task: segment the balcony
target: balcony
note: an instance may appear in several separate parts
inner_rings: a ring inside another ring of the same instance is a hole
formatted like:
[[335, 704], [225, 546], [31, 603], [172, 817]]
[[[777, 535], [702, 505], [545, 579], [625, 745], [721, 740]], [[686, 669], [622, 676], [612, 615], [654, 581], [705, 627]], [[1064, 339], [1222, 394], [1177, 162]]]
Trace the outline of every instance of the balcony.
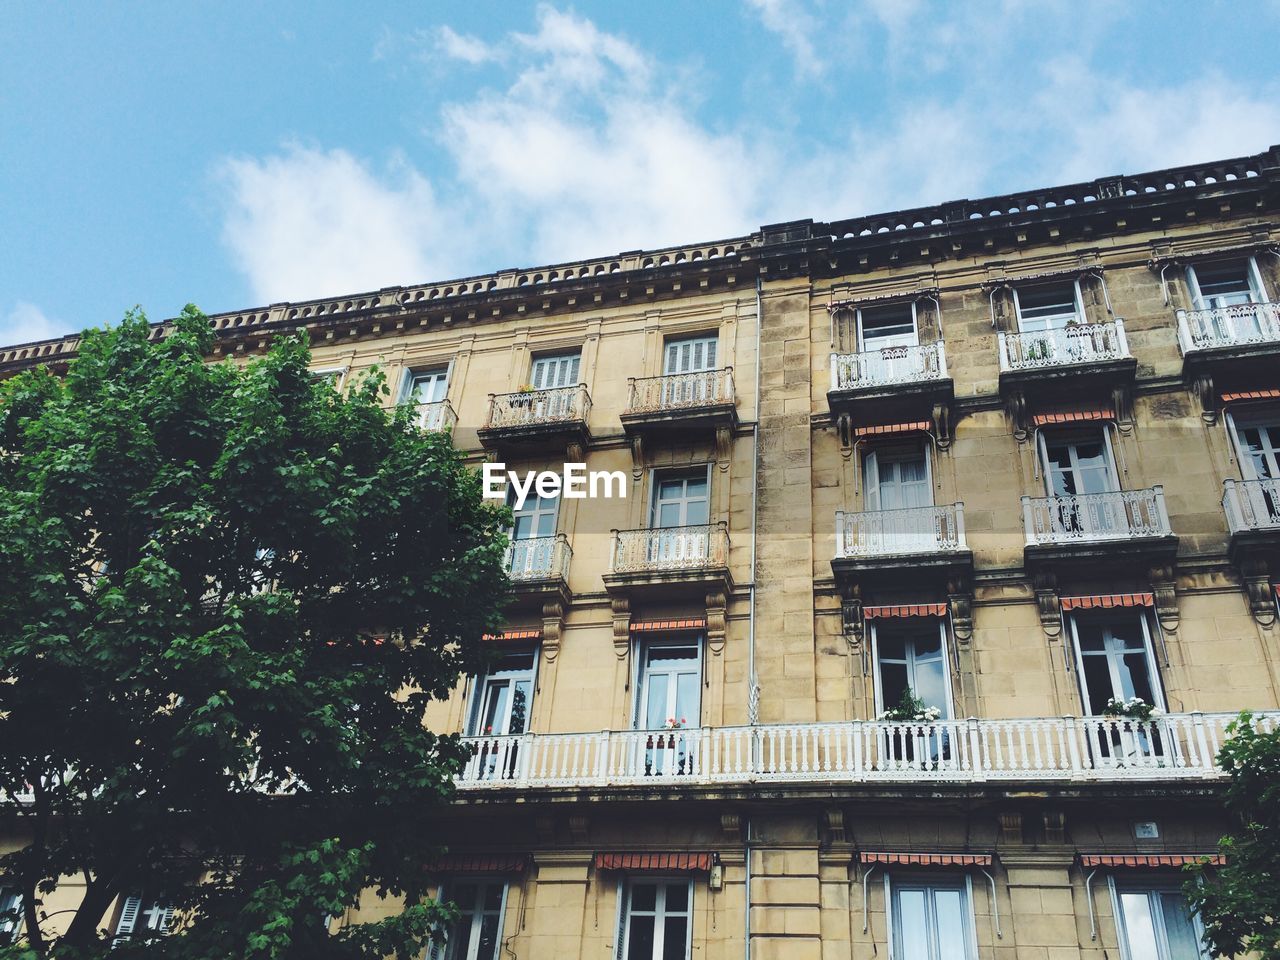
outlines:
[[1177, 310], [1179, 346], [1184, 357], [1200, 351], [1255, 352], [1259, 349], [1269, 352], [1280, 346], [1280, 305], [1273, 303], [1253, 303], [1201, 310]]
[[728, 565], [730, 543], [726, 523], [615, 531], [610, 570], [603, 578], [609, 591], [633, 592], [649, 587], [659, 588], [680, 585], [700, 588], [714, 584], [730, 590], [732, 586]]
[[505, 557], [505, 565], [516, 597], [542, 598], [546, 595], [562, 594], [567, 603], [569, 567], [572, 559], [572, 552], [565, 534], [558, 534], [554, 536], [514, 540], [508, 544]]
[[525, 451], [548, 448], [563, 444], [584, 444], [590, 439], [587, 423], [590, 414], [591, 400], [585, 384], [570, 387], [528, 391], [490, 396], [490, 407], [485, 426], [478, 431], [479, 440], [486, 449]]
[[879, 350], [848, 354], [832, 353], [828, 403], [833, 413], [853, 412], [858, 401], [878, 400], [877, 413], [892, 416], [899, 412], [930, 412], [935, 401], [950, 401], [953, 394], [953, 383], [947, 370], [944, 342], [940, 340], [932, 344], [888, 347]]
[[738, 420], [732, 367], [720, 369], [629, 380], [629, 396], [627, 408], [619, 417], [625, 432], [632, 437], [649, 433], [674, 433], [736, 428]]
[[417, 427], [425, 432], [450, 432], [456, 424], [457, 420], [456, 414], [448, 400], [418, 403], [411, 403], [404, 405], [410, 408], [412, 421]]
[[1224, 486], [1223, 506], [1230, 534], [1230, 552], [1236, 563], [1256, 557], [1280, 559], [1280, 479], [1266, 478], [1245, 481], [1227, 480]]
[[1141, 558], [1173, 560], [1178, 542], [1171, 530], [1162, 486], [1152, 488], [1038, 498], [1022, 497], [1027, 563], [1039, 560], [1080, 561], [1092, 564], [1102, 561]]
[[963, 503], [946, 505], [836, 514], [836, 552], [832, 562], [833, 573], [840, 579], [879, 573], [901, 575], [904, 571], [922, 572], [929, 569], [945, 572], [972, 566], [972, 556], [965, 539]]
[[[1236, 714], [1169, 714], [1144, 722], [1106, 717], [944, 720], [928, 723], [881, 721], [787, 724], [650, 731], [613, 731], [469, 738], [474, 753], [456, 782], [462, 792], [502, 790], [649, 788], [666, 785], [687, 789], [790, 783], [824, 787], [866, 784], [977, 784], [985, 782], [1035, 784], [1110, 782], [1215, 781], [1227, 777], [1215, 761]], [[1255, 714], [1255, 723], [1266, 732], [1280, 727], [1280, 713]]]
[[1123, 320], [1117, 318], [1113, 321], [1089, 324], [1074, 323], [1057, 329], [1028, 332], [998, 332], [998, 343], [1001, 391], [1023, 391], [1033, 383], [1038, 393], [1052, 399], [1055, 394], [1076, 399], [1082, 390], [1093, 391], [1131, 381], [1136, 370], [1136, 360], [1130, 355]]

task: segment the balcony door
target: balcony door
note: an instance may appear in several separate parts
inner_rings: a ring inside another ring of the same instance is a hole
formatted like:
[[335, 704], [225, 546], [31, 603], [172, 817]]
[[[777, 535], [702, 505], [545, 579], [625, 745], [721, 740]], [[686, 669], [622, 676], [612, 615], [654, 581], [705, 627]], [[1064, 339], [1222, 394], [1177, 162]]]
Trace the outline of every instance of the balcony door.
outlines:
[[1119, 484], [1108, 439], [1102, 429], [1094, 431], [1047, 436], [1041, 434], [1041, 453], [1047, 494], [1056, 500], [1049, 504], [1049, 522], [1054, 533], [1062, 536], [1087, 538], [1113, 536], [1130, 529], [1124, 506], [1118, 499], [1094, 496], [1119, 491]]
[[[522, 507], [513, 510], [513, 523], [510, 533], [510, 560], [508, 570], [512, 578], [549, 576], [554, 558], [554, 552], [559, 498], [539, 496], [531, 490]], [[512, 493], [509, 502], [514, 498]]]
[[914, 303], [900, 303], [858, 310], [858, 339], [862, 378], [873, 383], [895, 383], [918, 379], [923, 371], [919, 368], [920, 360], [910, 349], [919, 345], [918, 328]]
[[664, 354], [662, 397], [664, 407], [675, 407], [709, 403], [714, 402], [714, 382], [710, 372], [716, 369], [718, 346], [718, 337], [714, 335], [672, 339], [666, 342]]
[[897, 707], [908, 690], [927, 707], [937, 708], [943, 720], [952, 717], [952, 707], [944, 623], [934, 618], [899, 618], [874, 621], [874, 649], [876, 664], [876, 714]]
[[649, 540], [648, 560], [658, 566], [701, 560], [707, 557], [708, 541], [706, 526], [709, 522], [709, 475], [706, 469], [691, 473], [656, 473], [650, 520], [650, 526], [654, 531]]
[[[566, 389], [577, 386], [579, 382], [580, 352], [540, 356], [534, 359], [531, 371], [530, 385], [536, 393], [528, 402], [528, 417], [532, 421], [571, 419], [582, 414], [576, 410], [577, 392]], [[548, 395], [541, 391], [562, 391]]]
[[1251, 257], [1192, 264], [1187, 269], [1187, 277], [1193, 301], [1198, 309], [1218, 311], [1205, 323], [1213, 338], [1228, 341], [1264, 339], [1264, 320], [1259, 310], [1250, 309], [1248, 305], [1264, 302], [1263, 288], [1255, 260]]
[[1015, 287], [1013, 291], [1019, 331], [1023, 333], [1045, 333], [1063, 329], [1072, 323], [1083, 323], [1083, 313], [1080, 306], [1081, 300], [1078, 284], [1074, 281]]
[[1245, 501], [1241, 506], [1253, 526], [1280, 526], [1280, 423], [1275, 422], [1276, 414], [1272, 413], [1262, 417], [1255, 415], [1231, 416], [1236, 433], [1241, 474], [1245, 483], [1238, 488], [1240, 497]]
[[914, 448], [871, 450], [863, 461], [867, 511], [877, 515], [867, 518], [866, 527], [870, 547], [879, 553], [915, 553], [934, 549], [938, 542], [932, 511], [924, 509], [933, 505], [932, 485], [927, 454], [922, 445]]
[[533, 650], [508, 653], [500, 658], [487, 674], [477, 679], [475, 704], [470, 723], [470, 735], [480, 737], [518, 735], [527, 731], [533, 695], [536, 664], [536, 654]]
[[436, 403], [445, 399], [448, 387], [448, 366], [412, 372], [409, 376], [406, 388], [405, 402], [416, 404]]
[[1080, 615], [1072, 617], [1072, 630], [1075, 641], [1083, 704], [1090, 715], [1100, 716], [1111, 699], [1121, 701], [1137, 697], [1148, 703], [1164, 710], [1164, 698], [1160, 687], [1147, 617], [1139, 612], [1125, 617], [1101, 617]]
[[503, 918], [508, 884], [497, 878], [468, 878], [452, 882], [439, 892], [439, 897], [454, 905], [458, 912], [457, 918], [450, 926], [443, 944], [435, 944], [428, 951], [429, 960], [498, 960], [501, 951]]
[[642, 645], [639, 658], [640, 668], [635, 723], [636, 729], [652, 732], [645, 741], [643, 759], [645, 775], [692, 773], [693, 743], [688, 731], [700, 727], [701, 657], [701, 640], [696, 636], [688, 640], [669, 640], [648, 642]]

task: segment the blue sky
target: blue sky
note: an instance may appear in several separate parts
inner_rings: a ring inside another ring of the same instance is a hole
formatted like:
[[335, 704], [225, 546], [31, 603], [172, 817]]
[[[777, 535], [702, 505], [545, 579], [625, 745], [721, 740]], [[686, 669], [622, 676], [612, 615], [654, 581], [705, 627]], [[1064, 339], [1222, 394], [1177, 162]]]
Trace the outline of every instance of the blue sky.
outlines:
[[767, 0], [670, 4], [365, 3], [11, 3], [0, 14], [0, 343], [25, 342], [112, 321], [137, 302], [155, 319], [171, 316], [190, 300], [211, 312], [750, 232], [762, 223], [806, 217], [826, 219], [1260, 151], [1280, 139], [1280, 76], [1274, 66], [1280, 3], [983, 0], [979, 2]]

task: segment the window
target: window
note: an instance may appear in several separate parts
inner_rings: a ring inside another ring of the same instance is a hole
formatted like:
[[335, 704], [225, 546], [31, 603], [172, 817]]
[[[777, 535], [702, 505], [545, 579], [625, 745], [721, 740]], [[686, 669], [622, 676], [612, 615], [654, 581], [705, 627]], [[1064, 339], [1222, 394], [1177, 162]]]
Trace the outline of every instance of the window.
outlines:
[[922, 446], [910, 446], [869, 451], [864, 460], [864, 476], [868, 510], [894, 510], [918, 507], [931, 506], [933, 501], [927, 454]]
[[716, 370], [718, 339], [715, 335], [701, 336], [667, 340], [665, 345], [663, 374], [668, 376], [672, 375]]
[[514, 490], [508, 498], [513, 507], [513, 523], [510, 533], [510, 555], [509, 572], [513, 578], [546, 576], [551, 574], [554, 558], [558, 498], [539, 496], [531, 492], [520, 509], [514, 509]]
[[446, 365], [425, 370], [411, 372], [407, 377], [405, 392], [405, 402], [415, 404], [437, 403], [444, 400], [447, 394], [449, 369]]
[[1274, 478], [1280, 478], [1280, 414], [1269, 412], [1265, 414], [1232, 415], [1232, 420], [1236, 434], [1242, 476], [1244, 480]]
[[530, 384], [536, 390], [548, 390], [576, 386], [579, 382], [580, 353], [576, 351], [571, 353], [548, 355], [534, 358]]
[[1180, 889], [1175, 885], [1152, 887], [1116, 883], [1113, 877], [1111, 887], [1117, 920], [1118, 934], [1124, 960], [1207, 960], [1208, 956], [1202, 945], [1202, 930], [1198, 921], [1192, 914]]
[[430, 954], [431, 960], [497, 960], [502, 939], [502, 922], [507, 889], [505, 882], [491, 878], [456, 882], [438, 895], [457, 905], [459, 917], [447, 932], [443, 947], [434, 947]]
[[876, 661], [877, 697], [877, 713], [897, 707], [907, 689], [927, 707], [933, 707], [939, 710], [943, 719], [951, 717], [951, 699], [944, 622], [930, 618], [904, 618], [895, 620], [873, 620], [873, 642]]
[[636, 725], [641, 730], [661, 730], [673, 727], [698, 727], [700, 723], [701, 651], [700, 638], [687, 640], [650, 641], [642, 644], [639, 657], [640, 671]]
[[144, 894], [126, 896], [122, 905], [114, 936], [114, 942], [118, 943], [132, 938], [167, 934], [173, 915], [173, 909], [165, 900]]
[[1084, 323], [1078, 285], [1074, 280], [1054, 283], [1015, 287], [1013, 291], [1019, 331], [1024, 333], [1045, 332], [1064, 328], [1069, 322]]
[[871, 352], [887, 348], [919, 345], [914, 303], [898, 303], [858, 310], [858, 328], [860, 352]]
[[1195, 263], [1187, 267], [1187, 278], [1194, 302], [1199, 309], [1215, 309], [1264, 301], [1261, 282], [1256, 263], [1252, 257], [1246, 257]]
[[475, 703], [471, 719], [471, 736], [502, 736], [523, 734], [527, 730], [534, 689], [536, 651], [511, 652], [501, 657], [486, 675], [477, 679]]
[[21, 896], [15, 889], [0, 886], [0, 946], [11, 944], [19, 927], [21, 919], [22, 901]]
[[668, 528], [708, 524], [709, 520], [709, 474], [707, 470], [700, 470], [695, 473], [656, 473], [650, 526], [654, 528]]
[[340, 387], [345, 377], [346, 368], [324, 368], [310, 370], [310, 375], [313, 379], [323, 381], [335, 389]]
[[972, 960], [976, 955], [973, 920], [967, 879], [928, 879], [898, 878], [885, 878], [888, 892], [891, 933], [891, 960]]
[[1165, 706], [1153, 652], [1148, 618], [1141, 612], [1121, 617], [1077, 614], [1072, 617], [1072, 631], [1075, 639], [1082, 698], [1085, 710], [1093, 716], [1101, 715], [1110, 699], [1125, 700], [1136, 697], [1161, 709]]
[[623, 894], [623, 930], [618, 955], [625, 960], [689, 960], [691, 948], [691, 908], [692, 892], [690, 880], [631, 880], [627, 882]]
[[1108, 439], [1101, 429], [1088, 431], [1060, 433], [1049, 436], [1041, 433], [1041, 448], [1047, 492], [1053, 496], [1070, 496], [1110, 492], [1120, 489]]

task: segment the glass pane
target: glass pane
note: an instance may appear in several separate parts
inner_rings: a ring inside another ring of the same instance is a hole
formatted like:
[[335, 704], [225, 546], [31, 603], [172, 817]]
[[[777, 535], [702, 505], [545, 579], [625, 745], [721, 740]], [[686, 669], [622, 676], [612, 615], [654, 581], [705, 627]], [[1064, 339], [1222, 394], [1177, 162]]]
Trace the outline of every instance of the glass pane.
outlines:
[[466, 912], [474, 909], [477, 891], [474, 883], [460, 883], [451, 890], [451, 900], [458, 906], [460, 910]]
[[[482, 735], [502, 733], [502, 721], [505, 716], [510, 689], [508, 681], [498, 681], [489, 683], [487, 690], [487, 697], [483, 714], [481, 728], [478, 732]], [[474, 890], [471, 895], [474, 897]]]
[[637, 883], [632, 885], [631, 892], [631, 903], [633, 911], [654, 911], [656, 907], [657, 884], [652, 883]]
[[684, 883], [671, 883], [666, 886], [666, 900], [665, 909], [668, 914], [688, 912], [688, 885]]
[[1102, 651], [1104, 647], [1104, 639], [1101, 625], [1097, 622], [1083, 618], [1077, 621], [1076, 628], [1080, 647], [1082, 651]]
[[449, 960], [467, 960], [470, 946], [473, 917], [465, 912], [454, 924], [447, 943], [446, 955]]
[[505, 732], [512, 735], [524, 733], [526, 729], [529, 703], [531, 691], [531, 681], [523, 680], [515, 683], [510, 717], [508, 728]]
[[1122, 655], [1122, 660], [1119, 671], [1123, 687], [1122, 694], [1127, 698], [1136, 696], [1148, 703], [1154, 703], [1154, 699], [1148, 669], [1147, 659], [1144, 653], [1127, 653]]
[[1159, 898], [1169, 950], [1169, 960], [1199, 960], [1203, 956], [1195, 924], [1184, 897], [1176, 891], [1161, 891]]
[[863, 310], [861, 315], [864, 346], [869, 350], [892, 346], [915, 345], [915, 330], [910, 303]]
[[905, 648], [906, 637], [893, 629], [877, 629], [877, 639], [880, 661], [890, 660], [905, 661], [906, 657]]
[[697, 525], [703, 525], [707, 523], [709, 517], [708, 506], [704, 491], [703, 499], [690, 501], [687, 506], [687, 511], [684, 524], [692, 526]]
[[963, 896], [961, 890], [935, 889], [933, 893], [936, 923], [935, 933], [937, 950], [937, 956], [942, 960], [964, 960], [967, 954], [963, 914]]
[[936, 630], [930, 630], [919, 633], [914, 639], [915, 658], [918, 662], [924, 660], [939, 659], [942, 655], [942, 649], [941, 634]]
[[677, 679], [676, 719], [681, 722], [682, 726], [695, 727], [699, 725], [699, 679], [695, 673], [681, 673]]
[[899, 889], [897, 896], [897, 908], [893, 917], [897, 938], [901, 948], [901, 954], [895, 960], [932, 960], [928, 946], [925, 891], [917, 889]]
[[1106, 657], [1099, 655], [1084, 655], [1082, 659], [1085, 684], [1088, 694], [1088, 709], [1091, 715], [1101, 715], [1109, 699], [1118, 695], [1113, 690]]
[[647, 702], [645, 706], [643, 721], [646, 729], [660, 729], [664, 727], [669, 716], [668, 711], [668, 701], [671, 681], [667, 674], [660, 674], [650, 679], [647, 686]]
[[1052, 494], [1058, 496], [1073, 495], [1079, 492], [1071, 461], [1070, 445], [1051, 444], [1046, 447], [1047, 458], [1049, 463], [1050, 487]]
[[1146, 891], [1123, 891], [1119, 896], [1130, 960], [1159, 960], [1154, 922], [1150, 908], [1150, 897]]
[[1222, 261], [1210, 264], [1201, 264], [1196, 267], [1196, 276], [1202, 294], [1206, 297], [1235, 293], [1248, 294], [1251, 290], [1247, 261], [1242, 260], [1237, 261]]
[[497, 913], [486, 913], [483, 918], [481, 924], [480, 938], [477, 950], [477, 960], [496, 960], [499, 937], [498, 925], [499, 919]]
[[683, 496], [685, 483], [680, 479], [666, 479], [660, 481], [659, 488], [659, 500], [665, 500], [676, 499]]
[[660, 506], [658, 513], [658, 521], [657, 526], [661, 528], [670, 528], [684, 525], [684, 520], [682, 514], [681, 504], [673, 503], [665, 503]]
[[943, 660], [935, 659], [923, 663], [917, 662], [915, 666], [915, 694], [925, 705], [938, 708], [946, 717], [946, 680]]
[[651, 915], [634, 915], [630, 918], [629, 943], [627, 960], [653, 960], [654, 940], [654, 929], [655, 917]]
[[687, 927], [688, 919], [684, 916], [668, 916], [665, 921], [663, 952], [662, 956], [663, 960], [683, 960], [686, 956], [687, 934]]
[[882, 700], [884, 709], [890, 709], [898, 705], [908, 685], [908, 677], [906, 664], [887, 662], [882, 660], [880, 665]]
[[[1065, 319], [1076, 314], [1075, 294], [1074, 285], [1070, 283], [1061, 283], [1019, 288], [1017, 294], [1021, 317], [1026, 320]], [[1032, 325], [1036, 329], [1060, 325], [1056, 323], [1045, 324]]]

